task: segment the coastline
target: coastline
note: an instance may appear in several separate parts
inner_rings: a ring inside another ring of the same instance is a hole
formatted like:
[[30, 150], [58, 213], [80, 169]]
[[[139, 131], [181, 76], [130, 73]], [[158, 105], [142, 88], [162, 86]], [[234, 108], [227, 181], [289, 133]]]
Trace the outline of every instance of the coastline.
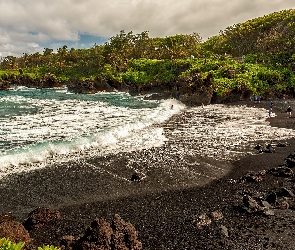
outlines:
[[[64, 183], [64, 180], [78, 179], [76, 183], [80, 183], [76, 190], [84, 189], [84, 193], [89, 193], [89, 199], [81, 204], [73, 199], [64, 201], [65, 205], [57, 207], [62, 216], [60, 220], [53, 221], [39, 229], [31, 232], [32, 237], [37, 245], [48, 244], [59, 245], [60, 238], [65, 235], [72, 235], [76, 237], [83, 233], [93, 219], [102, 217], [111, 220], [114, 214], [119, 214], [123, 219], [131, 222], [137, 230], [144, 249], [263, 249], [295, 249], [291, 239], [295, 234], [295, 222], [293, 209], [279, 210], [274, 216], [269, 217], [253, 214], [248, 215], [237, 210], [236, 206], [242, 202], [242, 193], [248, 190], [250, 194], [253, 187], [258, 193], [279, 188], [283, 181], [276, 182], [275, 177], [271, 182], [269, 179], [258, 183], [233, 183], [228, 180], [237, 180], [249, 171], [258, 171], [277, 167], [282, 164], [287, 156], [295, 151], [295, 137], [286, 141], [291, 145], [281, 148], [276, 148], [273, 154], [260, 154], [246, 156], [232, 163], [232, 168], [225, 176], [198, 187], [178, 188], [174, 186], [170, 189], [146, 193], [141, 192], [140, 182], [131, 183], [130, 190], [122, 190], [129, 194], [119, 198], [110, 194], [102, 200], [93, 201], [95, 195], [91, 191], [106, 190], [111, 189], [107, 181], [97, 188], [96, 177], [90, 170], [84, 169], [83, 177], [88, 179], [79, 179], [78, 166], [76, 166], [77, 173], [71, 171], [71, 178], [61, 176], [67, 172], [60, 172], [56, 169], [43, 171], [38, 171], [33, 175], [14, 180], [21, 185], [22, 181], [28, 184], [28, 192], [34, 192], [36, 182], [42, 182], [48, 193], [55, 192], [62, 197], [62, 190], [72, 183]], [[295, 129], [295, 120], [286, 117], [286, 113], [281, 113], [281, 106], [276, 106], [275, 100], [273, 110], [278, 115], [268, 119], [272, 127], [285, 127]], [[195, 227], [194, 218], [203, 213], [210, 213], [217, 210], [221, 211], [224, 217], [222, 220], [201, 228]], [[229, 105], [244, 105], [259, 106], [251, 102], [238, 102]], [[268, 108], [269, 101], [262, 101], [259, 107]], [[221, 225], [228, 229], [228, 235], [224, 235], [220, 229]], [[7, 201], [12, 197], [14, 191], [5, 193]], [[115, 164], [125, 164], [123, 155]], [[26, 200], [25, 194], [17, 194], [16, 197]], [[156, 189], [159, 184], [151, 182], [150, 187]], [[50, 201], [53, 205], [57, 200], [51, 194], [52, 200]], [[112, 183], [116, 188], [120, 189], [120, 183]], [[161, 173], [155, 173], [155, 179], [162, 179], [157, 175]], [[40, 204], [45, 203], [46, 196], [43, 200], [39, 200]], [[79, 191], [75, 195], [79, 200]], [[31, 205], [28, 199], [28, 211]]]

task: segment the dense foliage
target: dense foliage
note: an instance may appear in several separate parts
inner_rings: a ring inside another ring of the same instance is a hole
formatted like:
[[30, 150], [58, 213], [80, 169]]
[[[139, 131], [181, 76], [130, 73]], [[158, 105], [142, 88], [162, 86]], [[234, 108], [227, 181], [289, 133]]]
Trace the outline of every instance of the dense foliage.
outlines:
[[220, 34], [209, 39], [204, 44], [204, 48], [212, 52], [222, 54], [226, 53], [230, 54], [234, 57], [242, 57], [243, 55], [252, 54], [256, 55], [257, 61], [275, 65], [283, 65], [295, 69], [295, 9], [290, 9], [277, 12], [250, 20], [243, 23], [235, 24], [220, 32]]
[[18, 250], [22, 249], [25, 244], [22, 242], [20, 242], [16, 244], [17, 243], [12, 243], [9, 239], [3, 238], [1, 239], [0, 240], [0, 250]]
[[269, 15], [253, 19], [241, 24], [236, 24], [227, 28], [218, 35], [210, 38], [203, 44], [201, 37], [196, 33], [185, 35], [178, 35], [161, 38], [150, 38], [147, 31], [135, 35], [131, 32], [127, 33], [122, 31], [103, 45], [95, 45], [88, 49], [70, 49], [65, 45], [54, 53], [52, 49], [45, 48], [43, 54], [37, 53], [29, 55], [25, 53], [20, 57], [9, 56], [4, 58], [0, 65], [0, 80], [9, 80], [20, 75], [26, 75], [33, 79], [37, 79], [49, 73], [61, 82], [66, 82], [72, 79], [81, 81], [94, 80], [101, 82], [107, 82], [114, 81], [119, 83], [136, 84], [147, 84], [151, 83], [159, 85], [173, 83], [179, 77], [197, 74], [204, 79], [209, 75], [213, 77], [214, 87], [214, 92], [219, 95], [224, 95], [234, 90], [245, 89], [256, 95], [278, 95], [283, 92], [293, 95], [295, 84], [294, 72], [295, 68], [295, 10], [292, 9], [273, 13]]

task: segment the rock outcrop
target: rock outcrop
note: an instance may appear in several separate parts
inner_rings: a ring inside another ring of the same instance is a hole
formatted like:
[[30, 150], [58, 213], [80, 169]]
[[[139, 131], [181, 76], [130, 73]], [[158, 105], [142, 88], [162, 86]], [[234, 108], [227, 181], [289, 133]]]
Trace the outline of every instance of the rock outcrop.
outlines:
[[22, 74], [11, 80], [10, 83], [12, 85], [24, 86], [30, 88], [50, 88], [61, 87], [62, 85], [62, 83], [58, 81], [54, 75], [49, 73], [46, 74], [45, 74], [39, 79], [34, 79], [31, 77], [27, 75], [22, 75]]
[[29, 214], [27, 219], [23, 222], [24, 227], [28, 230], [30, 230], [37, 229], [41, 227], [52, 220], [58, 219], [61, 218], [61, 215], [59, 211], [56, 211], [52, 209], [43, 207], [38, 207]]
[[0, 90], [9, 90], [10, 86], [10, 82], [5, 80], [1, 80], [3, 81], [0, 81]]
[[87, 249], [98, 250], [104, 249], [117, 250], [121, 249], [124, 250], [142, 250], [142, 243], [138, 240], [138, 236], [137, 232], [134, 227], [130, 222], [125, 222], [119, 215], [115, 215], [112, 224], [108, 223], [104, 218], [97, 218], [93, 220], [90, 227], [86, 229], [85, 233], [81, 238], [76, 239], [72, 236], [66, 236], [62, 238], [61, 245], [62, 249], [67, 250], [89, 250]]
[[4, 214], [0, 215], [0, 238], [6, 238], [13, 242], [14, 243], [23, 242], [27, 244], [31, 242], [32, 240], [29, 234], [29, 233], [21, 223], [15, 220], [15, 217], [11, 214]]
[[126, 82], [119, 82], [113, 79], [106, 80], [103, 76], [99, 76], [94, 79], [87, 79], [83, 80], [79, 79], [72, 79], [62, 82], [58, 81], [55, 75], [49, 73], [45, 74], [39, 79], [35, 79], [21, 73], [19, 76], [0, 82], [0, 90], [8, 90], [11, 85], [25, 86], [31, 88], [52, 88], [59, 87], [66, 85], [70, 91], [79, 94], [93, 94], [99, 92], [115, 92], [119, 91], [123, 92], [127, 92], [131, 95], [144, 95], [144, 98], [153, 100], [173, 98], [177, 99], [187, 105], [192, 106], [199, 106], [203, 104], [226, 103], [247, 99], [252, 95], [246, 87], [240, 87], [230, 91], [223, 96], [218, 96], [214, 90], [213, 77], [210, 73], [206, 78], [202, 78], [199, 73], [195, 73], [189, 76], [184, 76], [180, 75], [170, 82], [150, 82], [143, 84], [134, 84]]

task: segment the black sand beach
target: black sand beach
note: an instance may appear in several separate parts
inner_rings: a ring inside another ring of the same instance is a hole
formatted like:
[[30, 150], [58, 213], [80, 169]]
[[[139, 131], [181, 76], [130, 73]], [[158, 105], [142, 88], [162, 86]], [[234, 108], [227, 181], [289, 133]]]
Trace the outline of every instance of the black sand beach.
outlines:
[[[39, 206], [49, 207], [58, 210], [61, 214], [61, 218], [50, 222], [38, 229], [30, 231], [30, 235], [33, 240], [32, 246], [39, 246], [45, 244], [60, 246], [61, 237], [67, 235], [80, 236], [90, 224], [93, 219], [102, 217], [109, 221], [113, 220], [114, 214], [119, 214], [121, 218], [132, 223], [138, 232], [138, 239], [142, 242], [143, 248], [148, 250], [173, 249], [177, 250], [194, 249], [295, 249], [294, 237], [295, 233], [295, 205], [293, 208], [293, 196], [284, 198], [288, 203], [288, 207], [283, 207], [281, 200], [277, 200], [276, 204], [271, 204], [271, 216], [262, 211], [249, 212], [243, 210], [243, 197], [247, 196], [257, 198], [266, 196], [269, 191], [278, 192], [283, 186], [295, 192], [295, 186], [292, 178], [278, 177], [266, 171], [258, 182], [240, 181], [241, 177], [250, 171], [256, 172], [277, 168], [284, 163], [285, 158], [295, 151], [295, 139], [289, 139], [287, 147], [275, 147], [274, 153], [259, 153], [247, 156], [226, 166], [224, 162], [220, 162], [228, 172], [219, 179], [214, 179], [209, 182], [201, 179], [196, 188], [189, 183], [185, 186], [185, 180], [181, 180], [181, 185], [177, 186], [177, 180], [171, 179], [163, 172], [163, 166], [159, 166], [158, 171], [151, 173], [147, 179], [139, 182], [126, 182], [110, 178], [106, 172], [93, 172], [92, 167], [86, 168], [83, 164], [83, 172], [78, 164], [39, 170], [12, 178], [8, 184], [1, 183], [0, 190], [1, 196], [0, 213], [7, 213], [12, 212], [20, 222], [25, 220], [28, 213]], [[273, 110], [277, 116], [269, 118], [270, 124], [274, 127], [282, 127], [295, 129], [295, 118], [288, 118], [282, 107], [276, 104], [275, 99]], [[131, 177], [132, 172], [124, 167], [129, 154], [121, 154], [120, 157], [106, 157], [102, 159], [89, 159], [87, 163], [99, 167], [98, 161], [110, 162], [124, 172], [122, 176]], [[268, 109], [269, 101], [264, 101], [259, 104], [251, 102], [238, 102], [230, 105], [243, 104], [253, 106], [259, 106]], [[207, 214], [211, 221], [208, 225], [200, 225], [204, 222], [199, 216]], [[141, 152], [141, 157], [150, 157], [154, 149]], [[213, 212], [217, 212], [223, 216], [217, 218], [211, 217]], [[181, 159], [174, 159], [177, 164], [182, 165]]]

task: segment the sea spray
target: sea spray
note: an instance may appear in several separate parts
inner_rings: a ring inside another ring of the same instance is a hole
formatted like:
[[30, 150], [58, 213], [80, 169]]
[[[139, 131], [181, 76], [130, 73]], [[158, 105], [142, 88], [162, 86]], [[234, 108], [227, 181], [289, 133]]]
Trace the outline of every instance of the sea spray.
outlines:
[[[49, 89], [45, 90], [22, 88], [0, 94], [0, 104], [3, 108], [1, 112], [6, 114], [0, 117], [1, 138], [0, 153], [1, 175], [22, 171], [26, 168], [31, 169], [32, 163], [42, 162], [51, 157], [73, 154], [95, 149], [100, 155], [128, 150], [132, 150], [162, 145], [165, 140], [162, 128], [152, 126], [166, 120], [183, 109], [184, 105], [173, 99], [160, 101], [145, 100], [141, 97], [133, 97], [125, 93], [100, 93], [93, 95], [79, 95], [71, 94], [65, 89]], [[171, 104], [177, 108], [170, 110]]]

